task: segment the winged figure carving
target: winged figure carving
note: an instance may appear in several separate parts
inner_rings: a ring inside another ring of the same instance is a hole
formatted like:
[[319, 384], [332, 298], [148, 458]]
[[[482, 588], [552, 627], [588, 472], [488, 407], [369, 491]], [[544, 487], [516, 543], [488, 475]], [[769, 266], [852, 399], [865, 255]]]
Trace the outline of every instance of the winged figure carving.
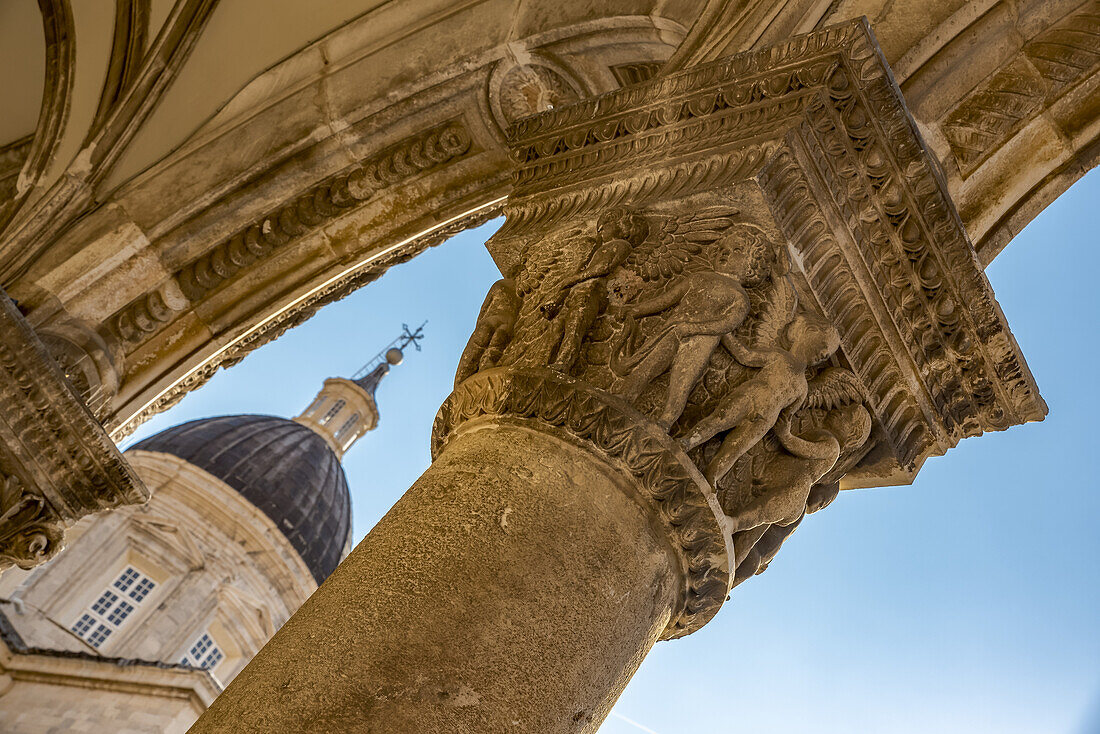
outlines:
[[[625, 306], [623, 315], [624, 325], [619, 342], [612, 349], [611, 368], [620, 381], [612, 388], [629, 400], [636, 400], [657, 376], [669, 372], [669, 390], [656, 422], [668, 430], [682, 414], [690, 394], [703, 373], [720, 341], [743, 324], [751, 309], [752, 300], [745, 288], [755, 287], [771, 276], [777, 248], [758, 227], [735, 221], [736, 208], [719, 206], [705, 208], [683, 216], [660, 216], [655, 235], [633, 251], [623, 265], [648, 281], [663, 279], [668, 282], [652, 295]], [[660, 325], [635, 349], [629, 349], [642, 333], [638, 321], [653, 316]]]
[[[722, 493], [724, 510], [737, 521], [741, 544], [753, 544], [768, 526], [788, 526], [799, 521], [803, 514], [814, 512], [830, 503], [839, 491], [838, 478], [863, 456], [872, 427], [870, 413], [864, 406], [865, 394], [861, 383], [849, 369], [829, 366], [809, 380], [807, 399], [800, 409], [781, 417], [775, 433], [787, 431], [793, 440], [777, 439], [770, 450], [762, 442], [754, 446], [745, 460], [738, 464], [735, 487], [724, 487]], [[755, 528], [754, 534], [740, 534]]]
[[681, 440], [689, 450], [706, 442], [723, 431], [727, 431], [717, 455], [710, 461], [704, 474], [715, 485], [748, 450], [772, 430], [784, 447], [797, 455], [814, 449], [789, 432], [789, 420], [781, 421], [781, 416], [789, 416], [806, 404], [809, 392], [806, 370], [830, 357], [839, 346], [839, 334], [830, 323], [810, 312], [795, 313], [797, 298], [787, 275], [775, 278], [775, 284], [754, 331], [754, 346], [747, 346], [729, 333], [720, 340], [736, 361], [757, 371], [750, 378], [729, 392], [712, 412], [697, 423]]
[[692, 268], [706, 248], [721, 239], [724, 232], [734, 225], [738, 209], [727, 206], [713, 206], [681, 215], [660, 215], [652, 218], [651, 236], [628, 256], [624, 265], [648, 282], [673, 278]]

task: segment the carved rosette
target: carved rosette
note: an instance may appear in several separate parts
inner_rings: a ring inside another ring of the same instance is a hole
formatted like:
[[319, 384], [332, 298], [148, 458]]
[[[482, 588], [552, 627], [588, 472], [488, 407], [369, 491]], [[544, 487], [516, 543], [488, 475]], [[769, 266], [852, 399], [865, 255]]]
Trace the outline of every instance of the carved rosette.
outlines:
[[[456, 394], [441, 413], [442, 436], [472, 389], [489, 414], [530, 416], [562, 409], [557, 401], [540, 408], [546, 384], [566, 385], [636, 422], [631, 430], [660, 439], [718, 501], [738, 581], [762, 571], [804, 516], [829, 504], [841, 488], [910, 482], [925, 458], [943, 453], [963, 438], [1042, 418], [1046, 410], [957, 216], [935, 159], [923, 143], [865, 20], [818, 31], [769, 49], [745, 53], [517, 121], [510, 133], [518, 168], [505, 224], [487, 245], [505, 277], [491, 289], [458, 370]], [[510, 379], [491, 389], [483, 376], [542, 374], [540, 381]]]
[[441, 407], [434, 424], [432, 436], [432, 457], [443, 451], [448, 440], [465, 425], [487, 420], [514, 422], [547, 431], [595, 452], [634, 478], [641, 497], [668, 532], [670, 541], [679, 558], [685, 579], [679, 606], [661, 639], [682, 637], [702, 627], [715, 615], [730, 591], [732, 548], [714, 493], [679, 445], [622, 399], [548, 369], [489, 369], [461, 383]]

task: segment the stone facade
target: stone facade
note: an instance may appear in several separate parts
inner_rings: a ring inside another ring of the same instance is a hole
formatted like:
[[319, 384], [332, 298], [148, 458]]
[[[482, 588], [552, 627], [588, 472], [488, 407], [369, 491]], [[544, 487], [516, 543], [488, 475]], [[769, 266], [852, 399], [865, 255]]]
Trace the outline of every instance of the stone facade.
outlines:
[[204, 671], [162, 668], [134, 663], [120, 664], [117, 660], [78, 656], [65, 657], [45, 652], [14, 648], [5, 640], [0, 643], [0, 667], [4, 672], [0, 678], [0, 723], [5, 731], [14, 734], [96, 733], [107, 729], [128, 734], [183, 734], [221, 689]]
[[[68, 731], [183, 732], [317, 586], [311, 573], [278, 526], [220, 479], [170, 454], [133, 450], [125, 455], [154, 495], [147, 504], [85, 519], [72, 528], [69, 547], [49, 565], [31, 572], [6, 574], [0, 581], [0, 625], [5, 653], [0, 665], [8, 686], [0, 698], [0, 729], [15, 734]], [[121, 571], [132, 567], [154, 582], [155, 588], [99, 647], [69, 631]], [[202, 634], [209, 634], [223, 657], [208, 671], [179, 664]]]

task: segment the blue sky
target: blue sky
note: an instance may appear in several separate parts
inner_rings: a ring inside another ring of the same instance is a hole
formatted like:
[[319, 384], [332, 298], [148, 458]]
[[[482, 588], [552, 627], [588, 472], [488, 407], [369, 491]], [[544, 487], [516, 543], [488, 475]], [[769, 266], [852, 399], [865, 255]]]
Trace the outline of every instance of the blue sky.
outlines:
[[[1100, 173], [1091, 173], [1055, 202], [1018, 236], [986, 271], [1051, 410], [1046, 421], [964, 441], [947, 456], [929, 460], [912, 486], [844, 492], [830, 508], [807, 519], [764, 574], [739, 586], [716, 619], [696, 635], [655, 647], [625, 692], [600, 734], [739, 732], [755, 734], [1100, 734], [1100, 479], [1100, 455], [1094, 433], [1100, 402], [1090, 374], [1100, 360], [1095, 279], [1100, 267], [1096, 214], [1100, 201]], [[424, 253], [253, 354], [141, 428], [125, 445], [187, 419], [231, 413], [265, 413], [293, 417], [306, 406], [327, 376], [349, 375], [400, 332], [401, 324], [429, 321], [422, 353], [411, 352], [378, 389], [381, 421], [344, 459], [353, 494], [355, 538], [360, 539], [428, 466], [431, 419], [451, 388], [453, 372], [486, 290], [498, 275], [482, 244], [499, 223], [490, 223]]]

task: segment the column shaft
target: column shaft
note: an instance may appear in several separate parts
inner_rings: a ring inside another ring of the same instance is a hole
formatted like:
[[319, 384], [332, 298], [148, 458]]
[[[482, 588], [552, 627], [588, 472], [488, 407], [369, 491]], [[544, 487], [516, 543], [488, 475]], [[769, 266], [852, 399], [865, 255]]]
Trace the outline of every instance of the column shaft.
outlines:
[[683, 578], [675, 555], [625, 475], [604, 459], [563, 439], [515, 425], [479, 420], [463, 427], [433, 464], [197, 722], [192, 732], [370, 732], [374, 734], [437, 734], [509, 732], [594, 732], [670, 619]]

